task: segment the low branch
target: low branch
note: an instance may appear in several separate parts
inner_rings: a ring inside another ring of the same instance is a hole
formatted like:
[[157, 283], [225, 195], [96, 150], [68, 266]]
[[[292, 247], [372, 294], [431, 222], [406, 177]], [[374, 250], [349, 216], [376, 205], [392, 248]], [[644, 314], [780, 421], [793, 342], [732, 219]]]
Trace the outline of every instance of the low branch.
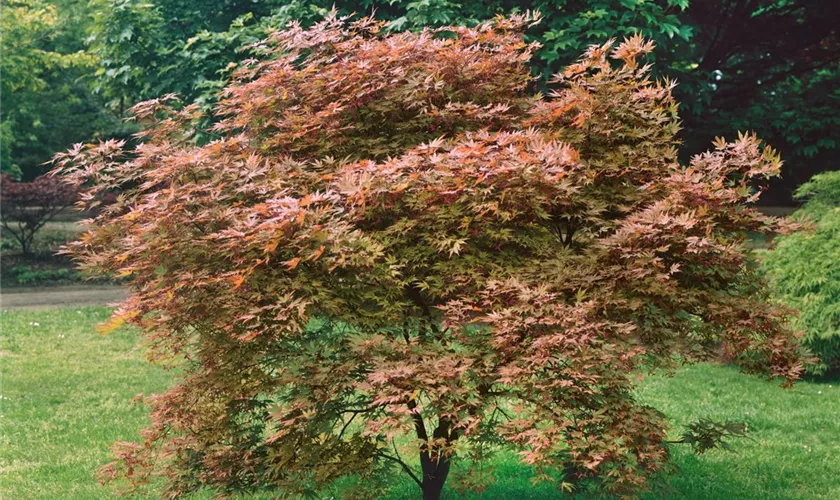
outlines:
[[339, 431], [338, 439], [342, 438], [344, 433], [349, 426], [353, 421], [355, 418], [359, 413], [353, 413], [346, 423], [344, 423], [344, 424], [340, 432]]
[[378, 452], [376, 456], [388, 459], [393, 461], [399, 464], [402, 468], [421, 488], [423, 487], [422, 482], [417, 476], [414, 472], [405, 462], [400, 459], [396, 457], [391, 456], [381, 452]]

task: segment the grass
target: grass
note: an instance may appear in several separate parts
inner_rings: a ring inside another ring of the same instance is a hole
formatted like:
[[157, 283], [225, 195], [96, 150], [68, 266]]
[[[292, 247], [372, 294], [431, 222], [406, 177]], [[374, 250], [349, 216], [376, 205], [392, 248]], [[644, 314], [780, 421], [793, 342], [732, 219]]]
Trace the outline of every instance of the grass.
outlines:
[[701, 499], [725, 498], [730, 499], [840, 499], [840, 389], [840, 381], [802, 382], [790, 389], [781, 389], [777, 384], [741, 374], [732, 367], [697, 365], [682, 370], [673, 378], [651, 377], [639, 388], [640, 397], [668, 415], [676, 428], [700, 417], [709, 417], [716, 420], [734, 419], [746, 422], [752, 439], [734, 442], [737, 454], [715, 451], [697, 457], [684, 447], [677, 447], [674, 460], [680, 470], [669, 479], [669, 485], [675, 495], [682, 498]]
[[136, 393], [159, 391], [167, 385], [170, 376], [145, 362], [141, 352], [135, 346], [136, 338], [125, 330], [103, 338], [92, 331], [93, 326], [108, 317], [110, 311], [104, 308], [2, 312], [2, 338], [0, 342], [0, 395], [0, 431], [0, 497], [11, 499], [85, 499], [114, 498], [112, 492], [98, 485], [94, 476], [97, 467], [109, 461], [109, 444], [121, 440], [132, 440], [147, 422], [146, 410], [133, 406], [130, 400]]
[[[0, 497], [12, 499], [87, 499], [114, 498], [113, 491], [96, 483], [95, 468], [111, 459], [108, 448], [115, 441], [136, 439], [137, 431], [147, 423], [146, 411], [131, 404], [134, 394], [159, 391], [168, 384], [170, 375], [145, 361], [134, 336], [124, 330], [105, 337], [93, 333], [93, 326], [108, 316], [107, 308], [2, 312], [0, 416]], [[701, 499], [840, 499], [840, 386], [832, 382], [803, 382], [786, 391], [775, 384], [740, 374], [730, 367], [700, 365], [683, 369], [673, 378], [650, 376], [640, 386], [639, 397], [670, 415], [677, 433], [680, 426], [701, 417], [747, 421], [753, 439], [734, 442], [738, 454], [714, 451], [698, 457], [680, 446], [673, 452], [678, 471], [667, 479], [667, 489], [649, 497]], [[557, 497], [551, 484], [531, 485], [527, 471], [510, 455], [497, 460], [498, 479], [481, 498], [539, 499]], [[417, 498], [416, 485], [398, 475], [388, 498]]]

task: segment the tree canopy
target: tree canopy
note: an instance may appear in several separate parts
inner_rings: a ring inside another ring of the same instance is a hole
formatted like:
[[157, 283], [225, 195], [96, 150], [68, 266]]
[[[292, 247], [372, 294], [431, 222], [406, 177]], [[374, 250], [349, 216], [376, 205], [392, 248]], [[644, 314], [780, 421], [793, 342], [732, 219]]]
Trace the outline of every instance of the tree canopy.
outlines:
[[[677, 157], [679, 123], [672, 83], [653, 80], [642, 59], [654, 46], [640, 37], [590, 47], [578, 61], [550, 80], [549, 94], [531, 93], [535, 79], [528, 64], [538, 47], [521, 36], [532, 17], [497, 18], [493, 23], [391, 33], [387, 24], [366, 19], [350, 22], [334, 15], [308, 29], [296, 23], [255, 47], [260, 56], [239, 67], [214, 109], [214, 140], [199, 145], [192, 139], [203, 108], [168, 96], [134, 106], [133, 114], [148, 127], [142, 143], [131, 148], [116, 140], [76, 148], [57, 157], [59, 173], [86, 191], [85, 201], [118, 187], [123, 193], [94, 220], [91, 231], [70, 249], [86, 270], [128, 277], [134, 293], [102, 331], [130, 322], [144, 331], [154, 359], [179, 366], [180, 381], [163, 394], [149, 397], [153, 418], [142, 443], [118, 443], [117, 461], [102, 472], [140, 488], [154, 472], [165, 475], [171, 496], [207, 487], [223, 493], [280, 489], [293, 495], [322, 490], [343, 477], [358, 498], [376, 497], [390, 473], [402, 470], [416, 481], [425, 498], [438, 498], [455, 460], [465, 466], [457, 484], [479, 490], [488, 478], [487, 457], [511, 449], [543, 479], [566, 489], [633, 494], [650, 487], [653, 478], [668, 467], [667, 421], [660, 411], [635, 400], [634, 377], [641, 371], [723, 356], [750, 371], [791, 383], [803, 370], [796, 340], [782, 312], [770, 303], [745, 242], [750, 232], [775, 234], [781, 223], [754, 210], [750, 183], [779, 174], [779, 155], [748, 133], [729, 143], [721, 139], [683, 167]], [[718, 436], [722, 430], [698, 423], [697, 432]], [[402, 457], [409, 452], [420, 459], [417, 472]]]
[[[667, 76], [679, 82], [674, 94], [680, 100], [683, 125], [681, 156], [684, 160], [703, 150], [714, 137], [751, 129], [777, 146], [786, 159], [781, 180], [773, 180], [765, 202], [788, 203], [795, 188], [814, 173], [831, 168], [837, 162], [840, 53], [837, 30], [840, 14], [830, 2], [818, 0], [545, 0], [530, 2], [495, 0], [456, 2], [447, 0], [357, 0], [338, 3], [340, 14], [371, 14], [387, 22], [386, 31], [415, 30], [425, 26], [470, 25], [497, 15], [539, 10], [544, 20], [526, 32], [527, 40], [541, 43], [530, 64], [533, 72], [543, 76], [531, 85], [544, 88], [545, 80], [571, 62], [590, 45], [638, 33], [656, 43], [656, 76]], [[56, 0], [9, 0], [4, 3], [4, 50], [3, 172], [21, 168], [29, 179], [43, 171], [41, 163], [70, 144], [96, 137], [126, 138], [136, 128], [118, 123], [134, 103], [172, 92], [209, 110], [237, 63], [254, 55], [249, 47], [294, 19], [307, 26], [323, 17], [335, 3], [327, 0], [243, 1], [97, 0], [85, 3]], [[198, 134], [197, 140], [208, 140], [210, 135]]]
[[47, 169], [43, 165], [57, 152], [76, 142], [90, 141], [103, 133], [107, 136], [120, 133], [122, 127], [114, 116], [109, 115], [89, 84], [88, 79], [96, 69], [97, 61], [95, 56], [88, 52], [85, 44], [88, 9], [83, 3], [55, 0], [4, 0], [0, 25], [3, 35], [0, 41], [3, 56], [0, 62], [0, 95], [2, 99], [2, 122], [0, 126], [0, 169], [5, 174], [32, 179]]

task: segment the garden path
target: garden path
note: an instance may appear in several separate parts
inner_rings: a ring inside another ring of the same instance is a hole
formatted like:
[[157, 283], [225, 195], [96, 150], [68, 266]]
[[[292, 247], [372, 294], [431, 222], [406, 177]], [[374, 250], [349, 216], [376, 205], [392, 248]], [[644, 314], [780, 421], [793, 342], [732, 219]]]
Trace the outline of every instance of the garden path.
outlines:
[[123, 300], [127, 294], [126, 289], [113, 285], [71, 285], [69, 286], [35, 287], [5, 288], [0, 291], [0, 309], [4, 310], [19, 309], [41, 309], [65, 307], [98, 306], [106, 306]]

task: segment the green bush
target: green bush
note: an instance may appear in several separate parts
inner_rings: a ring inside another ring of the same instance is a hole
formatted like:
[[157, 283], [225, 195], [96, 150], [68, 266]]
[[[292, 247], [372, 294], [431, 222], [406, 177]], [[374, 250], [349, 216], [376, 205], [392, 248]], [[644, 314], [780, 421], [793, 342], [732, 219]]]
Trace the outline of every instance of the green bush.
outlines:
[[0, 251], [4, 251], [13, 250], [17, 248], [16, 242], [8, 238], [0, 237]]
[[815, 226], [814, 230], [798, 232], [781, 238], [775, 250], [768, 252], [764, 262], [769, 273], [773, 289], [784, 302], [800, 310], [796, 323], [807, 331], [804, 342], [814, 353], [820, 357], [820, 361], [809, 368], [812, 373], [821, 374], [840, 367], [840, 171], [818, 174], [797, 190], [796, 197], [808, 201], [793, 217], [800, 220], [812, 222]]
[[23, 285], [29, 285], [50, 283], [60, 281], [66, 281], [78, 279], [76, 270], [68, 268], [34, 268], [29, 265], [16, 265], [7, 270], [17, 283]]

